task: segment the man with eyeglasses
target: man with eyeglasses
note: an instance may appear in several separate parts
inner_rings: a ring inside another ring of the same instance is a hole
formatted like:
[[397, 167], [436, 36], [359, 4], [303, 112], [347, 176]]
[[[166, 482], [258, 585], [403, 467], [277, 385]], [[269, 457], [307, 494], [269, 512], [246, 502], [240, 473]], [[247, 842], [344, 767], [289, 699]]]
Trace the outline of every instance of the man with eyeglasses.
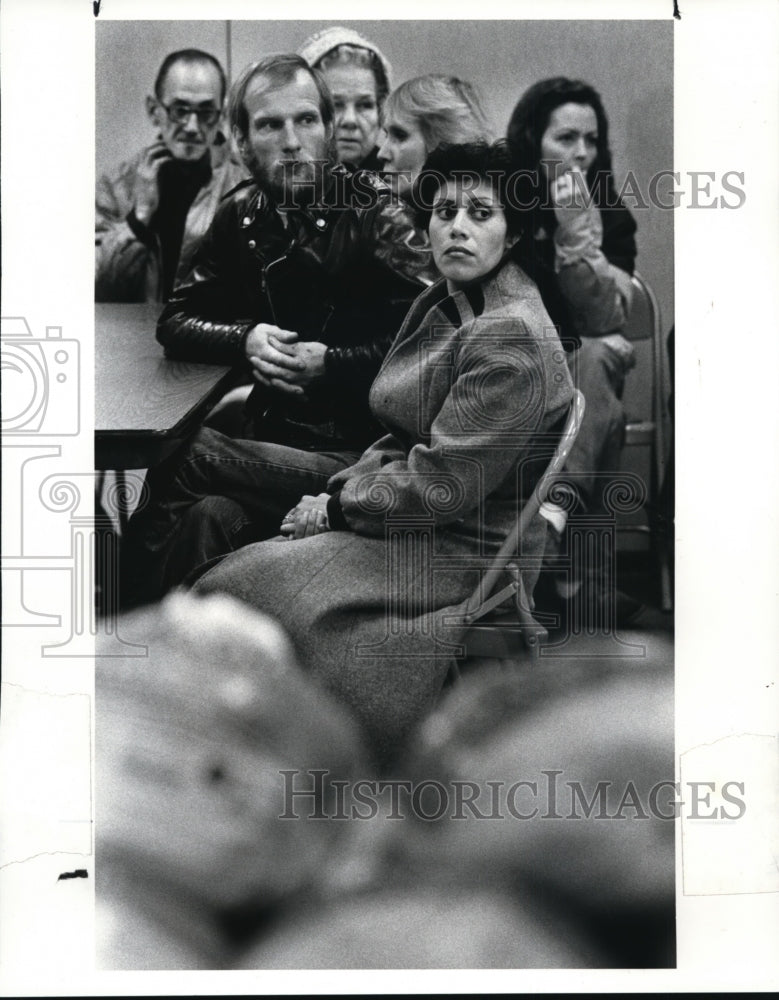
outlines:
[[96, 301], [167, 301], [177, 277], [187, 274], [194, 251], [211, 222], [220, 199], [246, 175], [242, 167], [231, 159], [220, 127], [226, 88], [225, 74], [219, 62], [212, 55], [194, 48], [170, 53], [162, 63], [155, 82], [154, 95], [146, 98], [147, 113], [158, 134], [156, 140], [118, 168], [115, 174], [101, 177], [97, 186], [96, 211]]

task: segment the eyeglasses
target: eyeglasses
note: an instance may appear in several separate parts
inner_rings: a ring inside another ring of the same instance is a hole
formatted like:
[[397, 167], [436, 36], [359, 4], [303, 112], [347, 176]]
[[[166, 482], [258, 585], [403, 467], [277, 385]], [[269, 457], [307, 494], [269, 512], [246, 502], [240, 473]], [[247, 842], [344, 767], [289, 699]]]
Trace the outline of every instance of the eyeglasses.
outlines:
[[197, 118], [199, 123], [205, 127], [213, 126], [218, 120], [221, 113], [220, 109], [212, 106], [200, 107], [193, 107], [182, 102], [173, 102], [169, 107], [159, 102], [161, 107], [165, 110], [171, 122], [178, 124], [185, 124], [193, 113]]

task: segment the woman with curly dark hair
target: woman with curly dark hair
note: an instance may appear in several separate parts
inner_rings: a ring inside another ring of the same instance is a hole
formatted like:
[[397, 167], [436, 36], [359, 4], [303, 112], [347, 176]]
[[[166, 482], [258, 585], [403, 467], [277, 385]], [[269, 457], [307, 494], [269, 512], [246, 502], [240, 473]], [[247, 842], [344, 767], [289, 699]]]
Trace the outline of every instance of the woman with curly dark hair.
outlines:
[[[243, 547], [206, 572], [196, 585], [200, 592], [226, 592], [276, 617], [291, 636], [302, 662], [321, 682], [354, 710], [379, 759], [388, 760], [434, 703], [448, 668], [447, 650], [462, 637], [456, 626], [443, 629], [444, 619], [458, 613], [479, 579], [479, 560], [487, 564], [514, 525], [518, 510], [533, 490], [558, 437], [573, 394], [569, 372], [537, 290], [510, 255], [522, 233], [527, 215], [511, 206], [505, 190], [511, 167], [504, 144], [476, 144], [441, 147], [429, 156], [412, 192], [418, 226], [426, 231], [441, 278], [415, 300], [370, 390], [370, 407], [386, 432], [351, 466], [330, 477], [325, 494], [303, 497], [280, 526], [290, 543], [269, 541]], [[522, 540], [524, 584], [531, 596], [545, 540], [545, 523], [536, 516]]]

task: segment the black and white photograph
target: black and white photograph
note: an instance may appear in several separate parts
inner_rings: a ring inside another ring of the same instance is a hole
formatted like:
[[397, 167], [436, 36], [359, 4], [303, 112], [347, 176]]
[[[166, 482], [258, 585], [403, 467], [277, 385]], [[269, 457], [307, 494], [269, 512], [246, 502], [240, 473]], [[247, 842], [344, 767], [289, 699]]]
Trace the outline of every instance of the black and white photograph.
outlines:
[[[78, 16], [41, 0], [37, 25], [12, 2], [3, 8], [3, 646], [4, 928], [0, 950], [5, 982], [20, 995], [67, 995], [273, 993], [283, 983], [312, 992], [517, 992], [774, 987], [777, 875], [776, 594], [776, 369], [776, 219], [776, 60], [738, 101], [713, 63], [735, 49], [740, 67], [778, 26], [776, 7], [757, 1], [732, 31], [720, 4], [528, 4], [368, 10], [351, 4], [278, 11], [248, 3], [88, 3]], [[34, 110], [44, 138], [23, 110], [23, 55], [38, 50], [50, 61]], [[736, 491], [724, 466], [735, 458], [759, 485]], [[32, 936], [49, 942], [50, 962], [39, 968]]]

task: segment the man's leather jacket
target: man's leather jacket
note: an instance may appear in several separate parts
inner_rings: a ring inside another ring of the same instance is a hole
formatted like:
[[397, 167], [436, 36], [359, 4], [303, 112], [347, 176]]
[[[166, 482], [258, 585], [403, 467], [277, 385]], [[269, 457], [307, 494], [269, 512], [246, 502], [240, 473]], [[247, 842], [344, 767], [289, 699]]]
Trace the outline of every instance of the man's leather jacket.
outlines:
[[246, 408], [252, 419], [251, 433], [263, 439], [310, 449], [361, 449], [383, 433], [370, 415], [367, 395], [385, 354], [413, 299], [422, 291], [430, 252], [420, 243], [404, 210], [392, 200], [389, 189], [371, 172], [351, 174], [338, 165], [331, 169], [331, 182], [321, 207], [280, 212], [255, 182], [246, 182], [225, 199], [200, 247], [187, 280], [178, 285], [160, 319], [157, 334], [168, 357], [248, 366], [243, 348], [249, 331], [258, 323], [266, 322], [297, 333], [300, 339], [326, 343], [325, 377], [308, 389], [304, 402], [257, 385]]

